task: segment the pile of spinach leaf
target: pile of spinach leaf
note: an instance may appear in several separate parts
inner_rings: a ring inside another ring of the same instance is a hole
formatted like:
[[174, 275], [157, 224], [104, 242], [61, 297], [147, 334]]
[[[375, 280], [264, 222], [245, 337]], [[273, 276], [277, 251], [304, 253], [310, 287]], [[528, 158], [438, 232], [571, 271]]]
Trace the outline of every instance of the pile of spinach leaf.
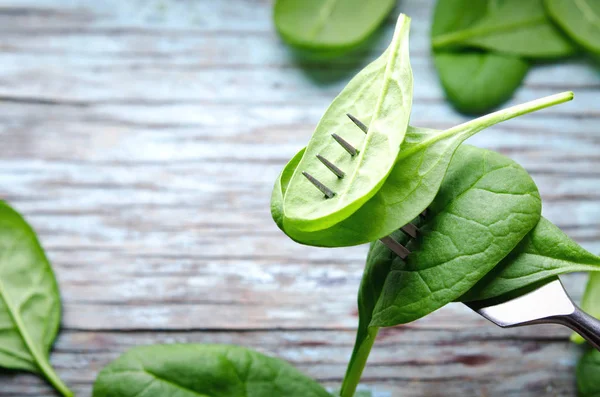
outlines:
[[593, 0], [437, 0], [431, 32], [431, 41], [435, 63], [444, 90], [451, 103], [459, 110], [466, 113], [481, 113], [496, 107], [509, 99], [522, 82], [531, 64], [537, 61], [545, 62], [578, 55], [580, 47], [594, 55], [600, 54], [600, 2]]

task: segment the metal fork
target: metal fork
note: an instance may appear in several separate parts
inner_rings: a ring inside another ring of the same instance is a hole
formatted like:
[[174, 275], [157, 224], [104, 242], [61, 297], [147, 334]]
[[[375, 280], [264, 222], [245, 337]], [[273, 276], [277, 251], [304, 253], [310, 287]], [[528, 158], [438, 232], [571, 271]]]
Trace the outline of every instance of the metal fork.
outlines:
[[[589, 315], [576, 306], [566, 292], [560, 280], [557, 279], [519, 296], [504, 299], [498, 298], [482, 301], [465, 302], [464, 304], [488, 320], [503, 328], [514, 327], [537, 324], [560, 324], [568, 327], [578, 333], [597, 349], [600, 350], [600, 320]], [[404, 261], [411, 254], [410, 250], [390, 236], [386, 236], [379, 240]], [[334, 192], [307, 172], [303, 170], [302, 174], [329, 199], [335, 196]], [[345, 172], [318, 153], [316, 157], [333, 173], [339, 178], [344, 178]], [[332, 138], [338, 143], [353, 157], [359, 151], [337, 134], [332, 134]], [[419, 229], [414, 224], [410, 223], [400, 229], [412, 239], [418, 238]], [[368, 132], [368, 127], [354, 116], [346, 114], [366, 135]], [[421, 215], [425, 215], [425, 211]]]

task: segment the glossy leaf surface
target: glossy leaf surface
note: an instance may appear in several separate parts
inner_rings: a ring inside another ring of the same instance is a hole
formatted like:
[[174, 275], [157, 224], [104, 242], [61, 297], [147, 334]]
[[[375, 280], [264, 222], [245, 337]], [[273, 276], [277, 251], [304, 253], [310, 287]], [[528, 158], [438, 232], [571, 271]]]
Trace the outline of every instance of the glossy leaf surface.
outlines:
[[439, 52], [434, 55], [435, 64], [441, 82], [447, 97], [458, 110], [464, 113], [479, 114], [494, 108], [498, 106], [511, 98], [514, 92], [521, 84], [529, 68], [529, 63], [519, 57], [501, 54], [482, 52]]
[[101, 371], [94, 385], [93, 397], [266, 397], [270, 396], [303, 397], [332, 397], [323, 387], [285, 362], [242, 347], [223, 345], [155, 345], [134, 348], [110, 364]]
[[[530, 58], [553, 58], [571, 55], [576, 52], [576, 48], [568, 39], [552, 22], [547, 15], [544, 7], [543, 0], [504, 0], [502, 1], [490, 1], [486, 14], [468, 28], [449, 33], [434, 35], [431, 43], [436, 50], [460, 47], [472, 47]], [[452, 12], [460, 14], [465, 10], [453, 7]]]
[[274, 19], [277, 30], [287, 42], [300, 48], [319, 51], [332, 51], [351, 48], [361, 43], [376, 30], [393, 8], [396, 2], [392, 0], [276, 0], [274, 7]]
[[600, 394], [600, 351], [593, 349], [585, 353], [579, 362], [576, 371], [578, 395], [580, 397], [598, 397]]
[[600, 54], [600, 1], [594, 0], [545, 0], [546, 9], [553, 20], [576, 42], [580, 45], [593, 53]]
[[[382, 56], [358, 73], [333, 101], [317, 126], [310, 140], [305, 153], [290, 181], [284, 200], [283, 210], [285, 221], [300, 230], [309, 231], [319, 230], [330, 227], [348, 217], [379, 190], [391, 170], [405, 135], [411, 110], [413, 81], [409, 58], [408, 40], [410, 19], [401, 13], [398, 20], [392, 42]], [[335, 192], [335, 196], [328, 199], [301, 174], [304, 170]], [[346, 177], [338, 178], [316, 158], [321, 155], [343, 170]], [[353, 157], [331, 137], [334, 133], [353, 145], [359, 151]], [[347, 117], [348, 112], [368, 125], [369, 129], [366, 134]]]
[[41, 374], [65, 396], [73, 395], [60, 380], [50, 365], [48, 357], [59, 328], [61, 312], [58, 288], [51, 266], [34, 232], [22, 216], [4, 202], [0, 200], [0, 367], [23, 370]]
[[593, 271], [600, 271], [600, 257], [592, 254], [570, 239], [567, 235], [545, 218], [541, 218], [535, 228], [520, 242], [518, 246], [475, 286], [459, 300], [461, 301], [480, 300], [496, 297], [558, 275], [572, 272]]
[[511, 160], [497, 153], [464, 145], [455, 152], [439, 192], [429, 208], [426, 222], [421, 228], [421, 237], [408, 247], [412, 252], [406, 262], [395, 258], [374, 311], [370, 326], [391, 326], [410, 322], [426, 315], [463, 295], [508, 254], [539, 221], [541, 209], [541, 202], [536, 185], [524, 169]]

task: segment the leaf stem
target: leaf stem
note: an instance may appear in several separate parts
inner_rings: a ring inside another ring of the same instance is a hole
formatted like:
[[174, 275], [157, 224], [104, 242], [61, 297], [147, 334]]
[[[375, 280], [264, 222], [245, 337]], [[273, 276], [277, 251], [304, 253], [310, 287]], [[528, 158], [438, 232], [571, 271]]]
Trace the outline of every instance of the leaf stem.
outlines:
[[[379, 327], [369, 327], [367, 333], [367, 334], [360, 344], [353, 352], [345, 375], [340, 393], [340, 397], [350, 397], [354, 396], [357, 387], [359, 383], [363, 371], [379, 330]], [[360, 333], [357, 336], [357, 342], [360, 337]]]
[[404, 151], [401, 150], [396, 160], [406, 157], [445, 138], [458, 134], [465, 134], [469, 137], [484, 129], [504, 121], [542, 109], [569, 101], [573, 99], [574, 95], [571, 90], [561, 93], [548, 96], [494, 112], [459, 125], [444, 131]]
[[38, 360], [37, 364], [43, 374], [50, 384], [65, 397], [72, 397], [75, 395], [58, 376], [50, 364], [47, 360]]

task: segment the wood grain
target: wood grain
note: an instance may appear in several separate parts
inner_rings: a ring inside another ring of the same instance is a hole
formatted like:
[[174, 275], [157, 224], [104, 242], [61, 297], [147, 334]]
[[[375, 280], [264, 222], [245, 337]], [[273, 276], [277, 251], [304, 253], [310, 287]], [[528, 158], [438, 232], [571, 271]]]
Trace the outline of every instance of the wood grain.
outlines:
[[[36, 228], [56, 270], [64, 301], [63, 329], [52, 357], [53, 365], [80, 396], [89, 396], [97, 371], [129, 347], [145, 344], [183, 342], [240, 344], [282, 357], [333, 389], [339, 385], [351, 350], [356, 322], [356, 294], [367, 248], [322, 249], [299, 246], [281, 233], [271, 221], [268, 203], [273, 182], [285, 162], [305, 143], [327, 105], [353, 74], [387, 45], [395, 15], [366, 47], [331, 62], [299, 58], [277, 37], [271, 22], [270, 0], [186, 1], [116, 1], [0, 0], [0, 196], [19, 209]], [[411, 325], [383, 330], [364, 376], [365, 386], [377, 392], [376, 396], [574, 396], [573, 367], [580, 351], [567, 342], [568, 331], [553, 326], [500, 330], [460, 305], [452, 304]], [[575, 90], [576, 101], [496, 126], [471, 139], [471, 143], [506, 153], [527, 168], [538, 184], [544, 200], [544, 214], [585, 247], [600, 253], [600, 77], [598, 69], [582, 58], [538, 66], [532, 70], [511, 104], [570, 89]], [[411, 56], [415, 77], [415, 96], [411, 124], [444, 129], [467, 120], [446, 104], [429, 55], [428, 31], [434, 0], [403, 0], [397, 9], [412, 16]], [[52, 390], [34, 375], [0, 372], [0, 396], [54, 396]], [[574, 297], [580, 297], [584, 276], [575, 274], [565, 280]]]

